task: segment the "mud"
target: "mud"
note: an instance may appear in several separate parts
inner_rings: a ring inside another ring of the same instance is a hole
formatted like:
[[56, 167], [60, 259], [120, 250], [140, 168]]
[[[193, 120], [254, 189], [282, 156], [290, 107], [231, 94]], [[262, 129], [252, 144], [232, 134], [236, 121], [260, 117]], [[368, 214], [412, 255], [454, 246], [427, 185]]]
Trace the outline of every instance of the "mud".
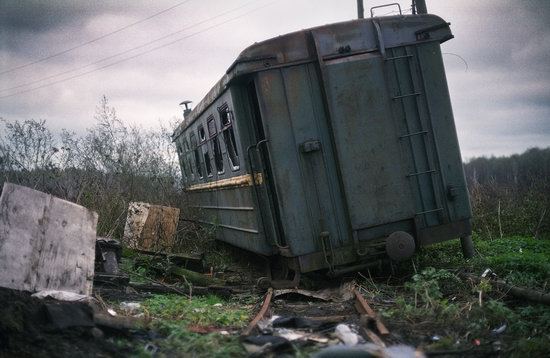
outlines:
[[63, 309], [63, 306], [71, 305], [78, 310], [84, 312], [84, 317], [88, 314], [86, 309], [80, 310], [79, 303], [61, 303], [51, 300], [41, 300], [31, 297], [29, 293], [0, 288], [0, 357], [116, 357], [132, 355], [132, 351], [123, 349], [116, 344], [116, 336], [108, 336], [103, 332], [84, 318], [78, 321], [74, 320], [68, 324], [52, 318], [47, 306]]

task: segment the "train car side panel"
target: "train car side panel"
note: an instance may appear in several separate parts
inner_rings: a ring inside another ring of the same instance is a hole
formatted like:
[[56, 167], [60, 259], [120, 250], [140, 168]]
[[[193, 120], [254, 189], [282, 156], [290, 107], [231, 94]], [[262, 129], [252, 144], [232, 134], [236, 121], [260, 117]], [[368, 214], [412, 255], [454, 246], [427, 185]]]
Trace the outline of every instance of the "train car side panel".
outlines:
[[399, 148], [399, 139], [391, 116], [390, 102], [384, 76], [384, 59], [377, 54], [365, 54], [332, 61], [326, 63], [326, 84], [327, 97], [331, 110], [331, 118], [349, 211], [353, 229], [357, 230], [407, 219], [414, 217], [414, 207], [410, 199], [411, 194]]

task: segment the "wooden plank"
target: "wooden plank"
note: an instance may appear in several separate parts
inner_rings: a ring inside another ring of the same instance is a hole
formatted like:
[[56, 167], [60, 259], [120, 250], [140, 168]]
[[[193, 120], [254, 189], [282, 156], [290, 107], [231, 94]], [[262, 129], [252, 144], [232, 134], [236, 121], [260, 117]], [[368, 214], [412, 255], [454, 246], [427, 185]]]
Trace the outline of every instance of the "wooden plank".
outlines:
[[14, 289], [34, 292], [49, 289], [73, 292], [88, 295], [92, 294], [92, 283], [94, 272], [96, 229], [98, 217], [96, 213], [76, 204], [60, 199], [39, 191], [5, 182], [0, 200], [0, 286]]
[[360, 292], [357, 291], [357, 289], [354, 289], [354, 293], [356, 298], [356, 307], [358, 311], [366, 315], [375, 321], [376, 327], [381, 335], [387, 335], [390, 333], [385, 326]]
[[179, 219], [180, 209], [171, 207], [162, 206], [139, 202], [130, 202], [128, 209], [128, 214], [124, 234], [124, 241], [129, 247], [142, 250], [161, 252], [171, 252], [173, 248], [177, 225]]

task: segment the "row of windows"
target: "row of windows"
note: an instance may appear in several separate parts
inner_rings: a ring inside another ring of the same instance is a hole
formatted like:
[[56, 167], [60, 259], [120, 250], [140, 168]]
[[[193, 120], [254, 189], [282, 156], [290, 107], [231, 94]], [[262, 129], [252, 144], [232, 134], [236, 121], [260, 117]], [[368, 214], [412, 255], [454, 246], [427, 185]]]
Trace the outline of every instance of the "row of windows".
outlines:
[[221, 147], [221, 137], [223, 137], [223, 141], [231, 170], [235, 171], [240, 169], [239, 155], [235, 138], [233, 124], [234, 120], [232, 111], [230, 111], [228, 106], [225, 104], [218, 108], [219, 122], [219, 132], [218, 132], [215, 118], [213, 114], [207, 118], [206, 129], [203, 124], [198, 125], [196, 134], [193, 130], [188, 136], [184, 135], [183, 140], [177, 144], [180, 161], [180, 165], [183, 175], [186, 180], [193, 180], [196, 174], [200, 180], [205, 177], [212, 177], [214, 168], [219, 176], [225, 173], [224, 162]]

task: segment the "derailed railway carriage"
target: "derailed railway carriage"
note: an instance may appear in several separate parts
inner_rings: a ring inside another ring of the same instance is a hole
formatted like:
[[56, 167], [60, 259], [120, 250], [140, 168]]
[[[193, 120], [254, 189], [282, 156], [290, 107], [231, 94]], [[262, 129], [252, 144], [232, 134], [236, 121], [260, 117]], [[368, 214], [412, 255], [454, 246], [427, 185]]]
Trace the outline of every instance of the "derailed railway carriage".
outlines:
[[215, 226], [218, 239], [270, 258], [275, 279], [298, 282], [300, 272], [325, 270], [332, 275], [364, 268], [386, 259], [401, 260], [410, 258], [418, 247], [460, 237], [466, 244], [471, 231], [471, 212], [441, 53], [440, 44], [452, 38], [448, 23], [431, 13], [354, 20], [300, 31], [255, 44], [243, 51], [219, 81], [193, 110], [186, 110], [183, 121], [174, 134], [190, 208], [197, 209], [200, 223]]

